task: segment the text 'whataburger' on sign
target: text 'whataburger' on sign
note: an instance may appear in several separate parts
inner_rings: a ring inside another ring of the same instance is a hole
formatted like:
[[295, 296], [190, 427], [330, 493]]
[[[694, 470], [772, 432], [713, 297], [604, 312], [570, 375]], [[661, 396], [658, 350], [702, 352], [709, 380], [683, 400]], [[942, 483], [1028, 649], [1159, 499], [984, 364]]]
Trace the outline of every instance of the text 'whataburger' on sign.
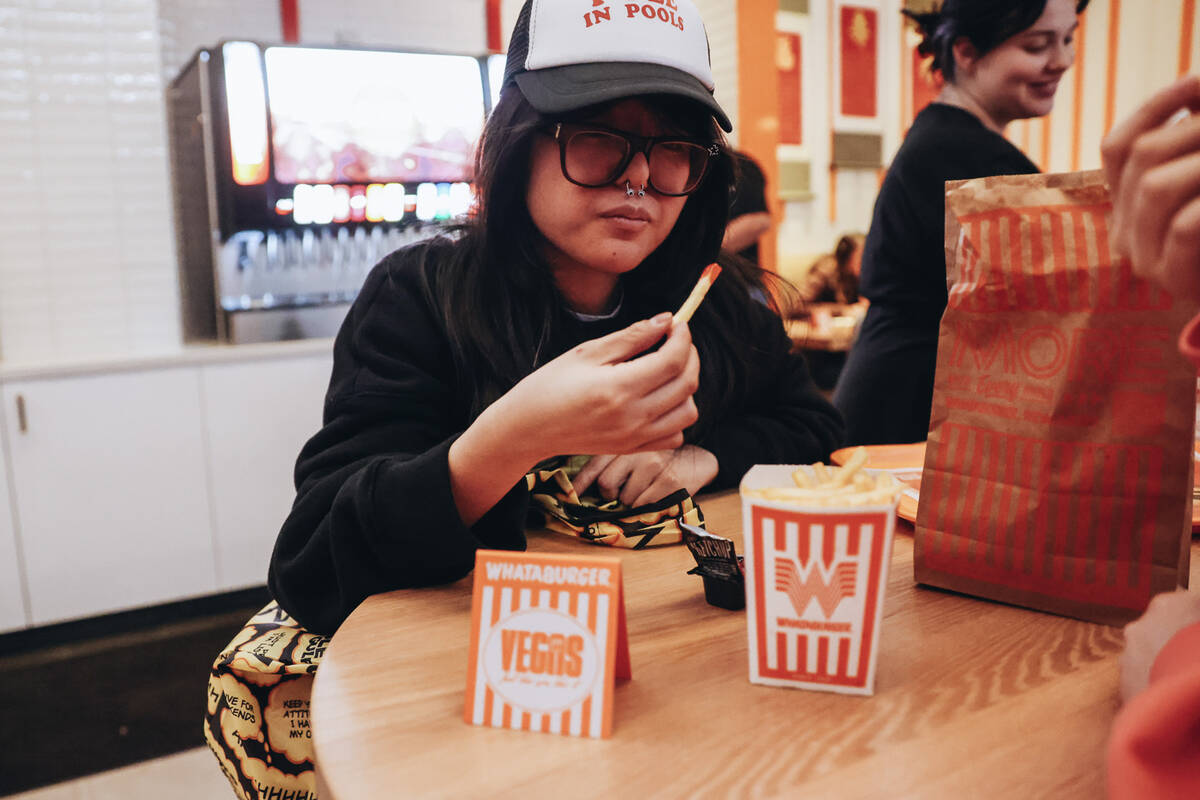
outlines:
[[529, 563], [495, 562], [486, 563], [487, 578], [493, 581], [509, 581], [563, 585], [590, 586], [611, 586], [611, 572], [608, 568], [547, 565]]

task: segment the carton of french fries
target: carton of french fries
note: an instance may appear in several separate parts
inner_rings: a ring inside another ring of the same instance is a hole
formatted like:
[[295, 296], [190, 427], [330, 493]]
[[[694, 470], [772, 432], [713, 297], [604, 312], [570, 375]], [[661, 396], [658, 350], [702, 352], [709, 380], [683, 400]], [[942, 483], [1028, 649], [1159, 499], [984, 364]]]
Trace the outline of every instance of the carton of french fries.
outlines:
[[753, 683], [856, 694], [874, 693], [876, 659], [897, 503], [903, 488], [889, 472], [864, 469], [866, 451], [858, 450], [843, 467], [823, 465], [755, 465], [741, 482], [750, 678]]

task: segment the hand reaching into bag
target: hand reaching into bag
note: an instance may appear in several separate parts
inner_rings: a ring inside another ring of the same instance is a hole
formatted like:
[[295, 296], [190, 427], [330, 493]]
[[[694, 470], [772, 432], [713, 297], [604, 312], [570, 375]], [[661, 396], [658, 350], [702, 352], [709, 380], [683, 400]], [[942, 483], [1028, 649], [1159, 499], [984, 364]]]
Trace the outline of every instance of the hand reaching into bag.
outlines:
[[1113, 199], [1112, 249], [1115, 255], [1130, 257], [1136, 273], [1174, 292], [1200, 301], [1200, 115], [1189, 115], [1174, 124], [1167, 124], [1180, 112], [1200, 110], [1200, 76], [1188, 76], [1160, 91], [1110, 133], [1102, 143], [1103, 162]]

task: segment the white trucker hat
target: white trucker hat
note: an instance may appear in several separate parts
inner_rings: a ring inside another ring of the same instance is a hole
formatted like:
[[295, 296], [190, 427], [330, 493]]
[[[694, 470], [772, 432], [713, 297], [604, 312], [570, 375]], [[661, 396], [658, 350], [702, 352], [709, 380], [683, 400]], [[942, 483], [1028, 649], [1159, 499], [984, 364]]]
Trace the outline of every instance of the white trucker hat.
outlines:
[[648, 94], [669, 94], [692, 99], [707, 107], [724, 130], [731, 131], [730, 120], [712, 95], [714, 87], [706, 31], [692, 0], [525, 0], [511, 37], [502, 88], [515, 82], [531, 105], [541, 113], [565, 112], [624, 97]]

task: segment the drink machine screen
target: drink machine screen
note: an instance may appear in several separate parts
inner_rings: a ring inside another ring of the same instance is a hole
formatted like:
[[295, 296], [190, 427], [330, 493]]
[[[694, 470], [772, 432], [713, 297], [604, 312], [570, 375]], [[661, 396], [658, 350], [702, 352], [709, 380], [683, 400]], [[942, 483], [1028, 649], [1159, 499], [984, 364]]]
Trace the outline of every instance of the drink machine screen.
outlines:
[[469, 179], [474, 146], [483, 124], [483, 89], [477, 60], [468, 57], [384, 52], [327, 50], [273, 47], [264, 51], [276, 180], [283, 183], [454, 182]]
[[[488, 59], [457, 55], [292, 46], [265, 46], [234, 40], [199, 52], [169, 89], [172, 161], [179, 231], [185, 325], [188, 338], [245, 341], [332, 334], [370, 267], [393, 249], [436, 232], [438, 225], [468, 213], [473, 201], [471, 185], [474, 151], [490, 100]], [[194, 192], [202, 180], [207, 197], [202, 201]]]

